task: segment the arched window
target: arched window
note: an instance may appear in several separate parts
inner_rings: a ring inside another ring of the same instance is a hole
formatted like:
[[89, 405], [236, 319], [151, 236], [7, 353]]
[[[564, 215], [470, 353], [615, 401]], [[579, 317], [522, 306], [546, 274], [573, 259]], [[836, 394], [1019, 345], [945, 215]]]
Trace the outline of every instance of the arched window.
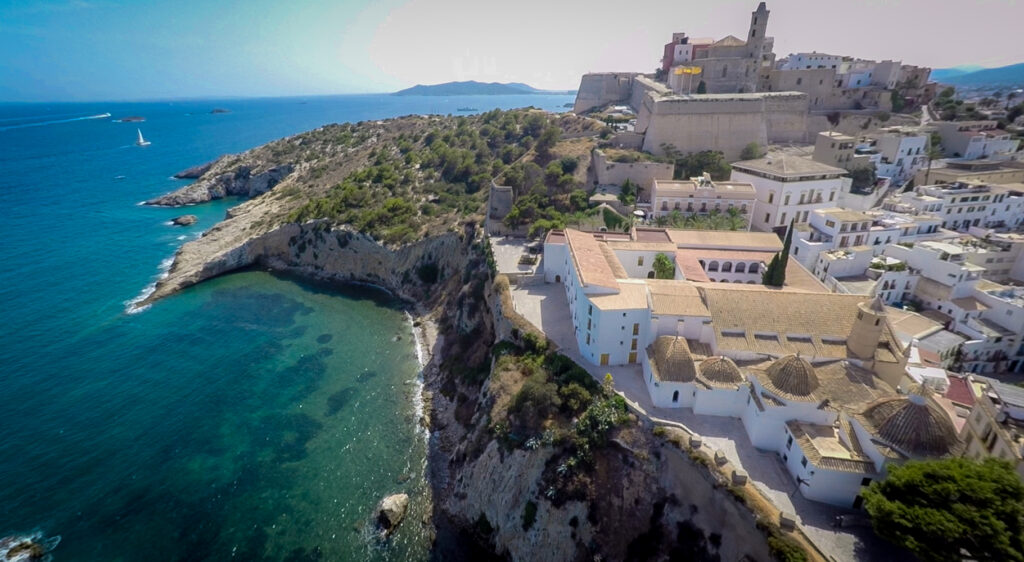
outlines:
[[715, 272], [719, 272], [719, 263], [716, 261], [712, 261], [708, 263], [707, 271]]
[[679, 391], [677, 390], [678, 391], [674, 391], [672, 397], [672, 401], [673, 403], [677, 403], [679, 398]]
[[759, 272], [759, 264], [757, 263], [753, 263], [749, 265], [748, 273], [754, 274]]
[[722, 272], [732, 272], [732, 262], [723, 262], [721, 269]]
[[745, 273], [746, 271], [746, 264], [742, 262], [736, 264], [735, 271], [737, 273]]
[[656, 278], [655, 277], [655, 272], [652, 270], [648, 272], [647, 277], [647, 278], [652, 279]]

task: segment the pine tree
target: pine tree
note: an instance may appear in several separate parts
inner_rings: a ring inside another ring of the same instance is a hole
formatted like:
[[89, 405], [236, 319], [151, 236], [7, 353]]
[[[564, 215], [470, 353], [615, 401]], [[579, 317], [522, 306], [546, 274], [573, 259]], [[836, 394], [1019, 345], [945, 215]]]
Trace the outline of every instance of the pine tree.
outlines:
[[786, 266], [788, 262], [794, 224], [791, 220], [784, 242], [784, 246], [781, 252], [775, 255], [769, 263], [762, 275], [762, 284], [770, 286], [782, 287], [784, 285], [786, 276]]

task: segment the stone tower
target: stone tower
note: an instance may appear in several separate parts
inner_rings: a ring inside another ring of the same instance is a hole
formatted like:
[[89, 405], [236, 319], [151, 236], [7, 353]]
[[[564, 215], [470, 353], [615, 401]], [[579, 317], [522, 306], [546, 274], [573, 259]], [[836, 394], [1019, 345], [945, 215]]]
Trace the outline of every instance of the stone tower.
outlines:
[[873, 300], [859, 303], [858, 308], [857, 318], [851, 330], [847, 343], [848, 350], [856, 357], [866, 362], [874, 361], [876, 351], [885, 326], [886, 316], [884, 305], [877, 295]]
[[767, 10], [765, 2], [760, 2], [756, 10], [752, 13], [750, 26], [747, 38], [747, 44], [749, 51], [749, 58], [753, 58], [760, 61], [764, 46], [768, 21], [770, 12]]

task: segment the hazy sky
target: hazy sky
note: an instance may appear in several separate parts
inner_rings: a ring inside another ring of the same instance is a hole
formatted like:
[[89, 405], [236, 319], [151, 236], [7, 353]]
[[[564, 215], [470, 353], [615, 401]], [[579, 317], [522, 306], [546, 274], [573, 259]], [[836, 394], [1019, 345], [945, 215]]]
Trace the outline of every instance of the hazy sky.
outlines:
[[[606, 2], [599, 0], [376, 0], [247, 0], [238, 2], [183, 0], [162, 2], [141, 0], [0, 0], [0, 101], [105, 100], [183, 97], [302, 95], [389, 91], [419, 83], [434, 83], [454, 80], [515, 81], [552, 89], [575, 89], [581, 74], [590, 71], [652, 71], [673, 31], [684, 31], [693, 37], [744, 36], [756, 1], [710, 0], [637, 0]], [[968, 64], [998, 66], [1024, 61], [1019, 27], [1024, 18], [1024, 0], [773, 0], [768, 32], [774, 37], [777, 56], [809, 50], [874, 59], [891, 58], [937, 68]]]

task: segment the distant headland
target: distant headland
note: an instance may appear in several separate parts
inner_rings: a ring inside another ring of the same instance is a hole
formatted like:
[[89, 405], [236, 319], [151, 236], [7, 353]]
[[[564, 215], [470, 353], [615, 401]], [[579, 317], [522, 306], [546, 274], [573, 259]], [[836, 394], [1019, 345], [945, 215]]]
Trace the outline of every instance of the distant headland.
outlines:
[[415, 95], [426, 96], [490, 95], [554, 94], [572, 94], [576, 91], [558, 90], [541, 90], [523, 83], [501, 83], [495, 82], [487, 83], [475, 81], [461, 81], [430, 85], [418, 85], [395, 92], [392, 95], [409, 96]]

